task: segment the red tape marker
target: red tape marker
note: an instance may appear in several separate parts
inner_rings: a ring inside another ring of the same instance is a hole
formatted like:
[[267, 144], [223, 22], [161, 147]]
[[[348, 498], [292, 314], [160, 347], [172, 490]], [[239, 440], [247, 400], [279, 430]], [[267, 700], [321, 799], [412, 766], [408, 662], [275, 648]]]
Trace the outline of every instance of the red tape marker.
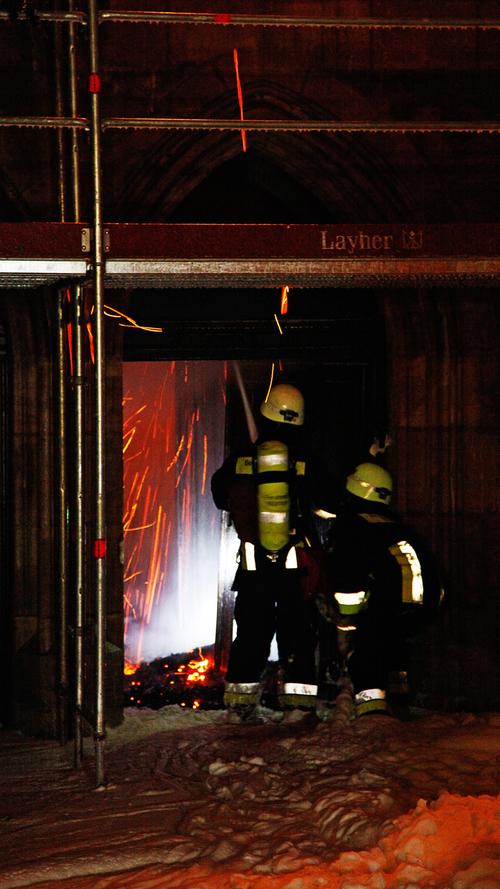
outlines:
[[218, 24], [229, 24], [231, 21], [231, 14], [227, 13], [215, 13], [213, 19], [214, 17], [214, 22]]
[[106, 557], [107, 543], [106, 539], [96, 539], [94, 542], [94, 557], [97, 559], [101, 559]]
[[101, 89], [101, 79], [99, 74], [95, 73], [91, 73], [89, 77], [89, 92], [94, 94], [100, 93]]

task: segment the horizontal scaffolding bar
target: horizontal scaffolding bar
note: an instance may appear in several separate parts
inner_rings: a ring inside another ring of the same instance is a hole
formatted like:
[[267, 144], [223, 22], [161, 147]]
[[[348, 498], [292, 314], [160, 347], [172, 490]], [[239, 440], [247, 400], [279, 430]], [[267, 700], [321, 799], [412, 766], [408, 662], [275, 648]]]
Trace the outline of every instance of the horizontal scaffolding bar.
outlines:
[[398, 29], [443, 30], [468, 30], [472, 29], [491, 30], [500, 30], [500, 20], [492, 19], [455, 19], [395, 18], [391, 19], [370, 17], [362, 18], [306, 17], [275, 15], [256, 15], [236, 13], [213, 13], [146, 11], [100, 11], [99, 18], [100, 22], [111, 21], [158, 24], [222, 25], [291, 28], [371, 29], [393, 30]]
[[108, 288], [172, 289], [183, 288], [280, 288], [285, 281], [290, 288], [363, 288], [435, 286], [461, 287], [465, 286], [496, 287], [500, 280], [500, 259], [473, 258], [460, 260], [445, 258], [411, 258], [401, 259], [379, 257], [370, 259], [352, 258], [313, 260], [173, 260], [169, 261], [139, 260], [106, 260], [105, 283]]
[[89, 267], [87, 261], [80, 259], [68, 260], [50, 259], [0, 259], [0, 287], [17, 288], [31, 288], [45, 285], [69, 283], [79, 283], [86, 278], [89, 273]]
[[33, 9], [31, 14], [26, 14], [26, 12], [20, 12], [13, 15], [4, 11], [0, 11], [0, 21], [5, 20], [13, 22], [22, 21], [37, 22], [41, 21], [54, 22], [63, 22], [87, 24], [86, 14], [79, 12], [51, 11], [40, 11]]
[[90, 126], [89, 121], [85, 118], [79, 118], [47, 116], [15, 116], [11, 117], [0, 117], [0, 126], [5, 127], [62, 129], [64, 128], [89, 130]]
[[[496, 134], [500, 133], [500, 121], [353, 121], [307, 120], [254, 120], [161, 118], [103, 118], [101, 127], [104, 131], [113, 129], [156, 130], [185, 130], [269, 132], [324, 132], [337, 134], [356, 133], [378, 133], [389, 134], [433, 133]], [[83, 118], [69, 118], [49, 116], [15, 116], [13, 117], [0, 117], [0, 127], [51, 129], [68, 129], [89, 131], [90, 127], [89, 119]]]
[[[471, 18], [463, 19], [394, 18], [390, 19], [374, 17], [350, 18], [289, 16], [277, 15], [255, 15], [236, 13], [210, 13], [127, 10], [111, 10], [99, 12], [99, 22], [124, 22], [144, 24], [177, 24], [269, 27], [282, 28], [314, 28], [348, 30], [359, 29], [390, 30], [500, 30], [500, 20]], [[15, 22], [21, 21], [62, 22], [87, 24], [87, 15], [81, 12], [45, 11], [35, 9], [29, 14], [23, 11], [13, 14], [0, 10], [0, 20]]]
[[416, 133], [455, 133], [498, 134], [500, 130], [500, 121], [402, 121], [398, 122], [390, 121], [286, 120], [250, 120], [216, 119], [142, 118], [102, 118], [102, 130], [119, 129], [157, 129], [222, 131], [307, 132], [352, 133], [397, 133], [401, 134]]
[[[325, 260], [298, 260], [294, 259], [272, 260], [182, 260], [107, 260], [105, 264], [104, 283], [106, 289], [170, 289], [193, 288], [197, 289], [280, 288], [285, 280], [290, 288], [331, 288], [336, 289], [427, 286], [432, 287], [498, 287], [500, 280], [500, 258], [494, 259], [482, 257], [461, 259], [441, 258], [413, 258], [399, 259], [382, 257], [369, 259], [355, 258], [340, 258]], [[34, 260], [14, 261], [0, 259], [0, 288], [33, 288], [50, 285], [63, 286], [72, 283], [83, 283], [91, 278], [92, 268], [90, 264], [76, 260], [72, 262]]]

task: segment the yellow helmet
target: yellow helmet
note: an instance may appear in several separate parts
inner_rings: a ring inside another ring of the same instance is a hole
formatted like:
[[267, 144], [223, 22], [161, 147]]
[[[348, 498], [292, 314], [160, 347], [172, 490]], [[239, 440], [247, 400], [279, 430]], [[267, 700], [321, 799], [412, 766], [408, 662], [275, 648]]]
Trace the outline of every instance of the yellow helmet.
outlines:
[[346, 488], [351, 494], [364, 500], [381, 503], [387, 505], [390, 503], [392, 492], [392, 478], [388, 471], [376, 463], [362, 463], [356, 467], [353, 473], [347, 477]]
[[260, 413], [265, 417], [275, 422], [298, 426], [303, 425], [304, 421], [304, 400], [302, 394], [295, 386], [288, 384], [276, 384], [270, 391], [267, 397], [262, 403], [260, 407]]

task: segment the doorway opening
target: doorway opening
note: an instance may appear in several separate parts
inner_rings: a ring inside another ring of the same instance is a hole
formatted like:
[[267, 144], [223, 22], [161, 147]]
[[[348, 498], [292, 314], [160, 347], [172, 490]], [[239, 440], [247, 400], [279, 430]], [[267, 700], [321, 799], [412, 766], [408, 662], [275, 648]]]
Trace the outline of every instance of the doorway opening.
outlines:
[[[271, 380], [291, 382], [302, 390], [306, 404], [306, 420], [313, 449], [339, 476], [356, 462], [376, 423], [379, 381], [373, 354], [352, 355], [348, 361], [325, 353], [316, 361], [293, 354], [274, 361], [267, 358], [145, 360], [123, 361], [124, 505], [124, 603], [126, 674], [125, 691], [127, 704], [155, 708], [171, 703], [205, 708], [220, 704], [222, 697], [222, 679], [233, 632], [231, 584], [236, 570], [238, 539], [225, 514], [214, 507], [209, 480], [228, 452], [248, 446], [250, 435], [242, 397], [241, 382], [258, 426], [259, 407]], [[272, 647], [270, 660], [277, 660], [276, 645]]]

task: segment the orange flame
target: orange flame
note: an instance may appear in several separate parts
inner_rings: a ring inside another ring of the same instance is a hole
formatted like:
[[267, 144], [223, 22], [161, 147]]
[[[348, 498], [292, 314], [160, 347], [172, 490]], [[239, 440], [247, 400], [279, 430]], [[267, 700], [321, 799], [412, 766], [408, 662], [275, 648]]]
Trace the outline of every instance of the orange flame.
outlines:
[[95, 355], [94, 340], [92, 326], [90, 322], [87, 322], [86, 327], [88, 335], [90, 355], [91, 360], [92, 364], [95, 364]]
[[280, 310], [281, 315], [287, 314], [288, 310], [288, 298], [289, 288], [287, 285], [282, 287], [281, 295]]
[[203, 657], [201, 651], [199, 651], [199, 659], [191, 659], [186, 666], [186, 664], [181, 664], [176, 672], [177, 675], [185, 675], [186, 682], [195, 684], [204, 683], [206, 680], [206, 675], [213, 665], [210, 659], [206, 657]]

